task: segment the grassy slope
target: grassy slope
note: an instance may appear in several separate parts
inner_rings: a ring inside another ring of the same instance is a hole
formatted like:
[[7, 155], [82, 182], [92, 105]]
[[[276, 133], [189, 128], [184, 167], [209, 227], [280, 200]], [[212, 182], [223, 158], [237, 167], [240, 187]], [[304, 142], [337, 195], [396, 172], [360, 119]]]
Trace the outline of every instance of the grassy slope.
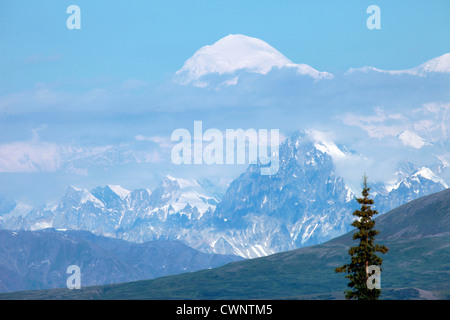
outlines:
[[[342, 298], [341, 294], [346, 288], [346, 280], [342, 275], [333, 273], [334, 268], [348, 261], [346, 245], [328, 243], [322, 245], [281, 253], [264, 258], [232, 263], [219, 268], [143, 281], [115, 285], [91, 287], [75, 291], [64, 289], [28, 292], [22, 292], [0, 295], [0, 299], [50, 299], [54, 298], [73, 299], [230, 299], [325, 298]], [[418, 288], [431, 292], [438, 298], [450, 298], [450, 236], [400, 241], [383, 241], [391, 250], [385, 256], [381, 280], [382, 289], [395, 288]], [[387, 290], [383, 298], [419, 298], [417, 290], [406, 290], [395, 292]]]
[[[219, 268], [143, 281], [114, 285], [92, 287], [74, 291], [63, 289], [29, 292], [20, 292], [0, 295], [0, 299], [166, 299], [330, 299], [343, 297], [342, 292], [347, 289], [347, 280], [343, 274], [336, 274], [333, 269], [349, 261], [347, 252], [349, 245], [354, 245], [351, 234], [347, 234], [321, 245], [298, 249], [261, 258], [231, 263]], [[387, 245], [390, 250], [383, 258], [384, 262], [381, 278], [382, 299], [408, 299], [431, 298], [450, 299], [450, 236], [448, 227], [450, 219], [450, 189], [446, 191], [414, 201], [380, 217], [375, 228], [381, 230], [379, 243]]]

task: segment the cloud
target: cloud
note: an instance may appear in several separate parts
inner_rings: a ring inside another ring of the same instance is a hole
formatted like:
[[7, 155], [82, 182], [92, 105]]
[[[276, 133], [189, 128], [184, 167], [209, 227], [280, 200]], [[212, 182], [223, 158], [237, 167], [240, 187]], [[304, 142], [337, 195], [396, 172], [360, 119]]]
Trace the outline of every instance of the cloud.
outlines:
[[137, 152], [135, 155], [135, 159], [136, 163], [151, 163], [156, 164], [166, 162], [168, 161], [167, 156], [165, 156], [161, 153], [157, 151], [149, 151], [147, 152]]
[[112, 146], [81, 147], [70, 144], [59, 145], [51, 142], [45, 142], [34, 139], [33, 140], [12, 142], [0, 145], [0, 173], [51, 172], [64, 172], [82, 176], [87, 176], [91, 170], [96, 170], [96, 168], [109, 169], [126, 164], [157, 163], [167, 162], [170, 153], [165, 150], [147, 148], [143, 149], [131, 143]]
[[144, 81], [135, 79], [131, 79], [122, 83], [110, 84], [104, 83], [94, 87], [84, 88], [84, 84], [79, 84], [81, 88], [64, 89], [62, 84], [54, 84], [38, 83], [31, 89], [7, 94], [0, 96], [0, 112], [7, 113], [11, 115], [23, 115], [40, 113], [62, 116], [71, 115], [85, 119], [91, 116], [98, 117], [99, 112], [111, 116], [126, 113], [130, 114], [134, 111], [148, 111], [148, 83]]
[[16, 142], [0, 145], [0, 172], [56, 172], [61, 166], [61, 157], [60, 148], [55, 144], [30, 140], [32, 141]]
[[367, 132], [370, 137], [381, 139], [390, 136], [399, 137], [404, 144], [417, 148], [424, 146], [427, 141], [433, 142], [446, 141], [450, 133], [450, 103], [437, 103], [433, 102], [424, 104], [419, 108], [412, 110], [406, 110], [401, 114], [399, 113], [391, 114], [385, 111], [381, 107], [374, 110], [375, 114], [369, 115], [363, 115], [351, 113], [346, 113], [342, 118], [342, 122], [347, 125], [357, 127]]
[[[377, 138], [381, 139], [390, 136], [398, 136], [402, 132], [408, 128], [408, 124], [402, 123], [406, 118], [402, 115], [398, 113], [393, 114], [387, 113], [382, 107], [378, 107], [374, 110], [376, 114], [370, 115], [357, 115], [353, 113], [348, 113], [344, 115], [342, 120], [345, 125], [353, 126], [358, 127], [367, 132], [369, 136], [373, 138]], [[394, 120], [394, 124], [384, 124], [389, 121], [392, 123], [392, 120]]]
[[80, 176], [88, 176], [89, 173], [88, 169], [84, 168], [77, 168], [70, 165], [70, 166], [67, 167], [65, 171], [68, 173], [71, 173]]
[[[353, 147], [371, 159], [381, 168], [380, 159], [385, 162], [405, 156], [405, 151], [417, 152], [418, 148], [430, 148], [428, 143], [444, 141], [449, 137], [450, 110], [448, 99], [448, 75], [441, 73], [423, 77], [400, 76], [376, 72], [336, 75], [327, 81], [319, 81], [313, 76], [302, 76], [301, 70], [275, 51], [260, 43], [264, 59], [240, 65], [239, 54], [234, 61], [225, 60], [218, 70], [199, 67], [208, 66], [210, 61], [191, 60], [184, 70], [191, 70], [196, 81], [214, 84], [205, 88], [179, 84], [171, 80], [159, 83], [157, 87], [139, 79], [87, 82], [72, 84], [38, 84], [32, 89], [0, 96], [0, 115], [12, 116], [0, 118], [2, 130], [10, 134], [2, 136], [2, 141], [9, 141], [0, 146], [0, 172], [65, 172], [81, 176], [91, 175], [105, 168], [112, 169], [108, 173], [121, 171], [118, 167], [131, 171], [150, 168], [162, 171], [170, 167], [170, 151], [174, 143], [170, 142], [170, 133], [178, 127], [191, 128], [194, 120], [202, 120], [206, 128], [217, 127], [225, 137], [225, 128], [277, 128], [286, 133], [304, 129], [324, 129], [346, 137], [339, 141]], [[340, 157], [338, 150], [332, 148], [342, 160], [342, 168], [348, 168], [349, 174], [365, 160], [355, 155]], [[41, 123], [46, 123], [50, 132], [45, 139], [55, 139], [59, 142], [42, 141], [39, 136]], [[22, 141], [22, 130], [30, 130], [30, 125], [35, 127], [32, 140]], [[321, 145], [329, 146], [330, 137], [325, 135]], [[225, 56], [214, 56], [214, 67]], [[154, 166], [141, 166], [136, 170], [135, 164], [158, 164]], [[226, 167], [213, 173], [226, 175]], [[255, 52], [251, 47], [248, 56], [253, 57]], [[364, 144], [371, 144], [366, 150], [360, 147]], [[211, 56], [203, 54], [197, 58]], [[190, 171], [181, 167], [179, 171]], [[303, 73], [311, 71], [307, 67]]]
[[422, 119], [414, 123], [415, 129], [420, 132], [422, 132], [427, 135], [431, 141], [447, 140], [450, 135], [450, 103], [441, 103], [434, 102], [430, 103], [424, 104], [422, 108], [415, 110], [418, 115]]
[[47, 55], [36, 54], [32, 54], [32, 55], [27, 56], [23, 61], [24, 64], [29, 65], [34, 65], [46, 63], [51, 62], [58, 61], [62, 59], [62, 55], [61, 54]]
[[140, 90], [148, 86], [149, 84], [149, 83], [143, 80], [137, 79], [131, 79], [124, 81], [121, 86], [121, 90], [126, 91], [135, 91]]
[[148, 136], [140, 135], [140, 134], [135, 136], [135, 140], [138, 141], [145, 141], [152, 142], [156, 144], [161, 148], [163, 149], [167, 149], [172, 148], [173, 144], [169, 136]]

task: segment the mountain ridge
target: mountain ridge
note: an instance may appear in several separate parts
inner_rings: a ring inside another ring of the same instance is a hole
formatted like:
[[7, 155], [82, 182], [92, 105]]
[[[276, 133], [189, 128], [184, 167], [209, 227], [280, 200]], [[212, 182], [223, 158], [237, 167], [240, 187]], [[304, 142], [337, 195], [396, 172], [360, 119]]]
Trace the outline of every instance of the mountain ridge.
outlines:
[[8, 291], [31, 290], [65, 287], [67, 277], [66, 270], [69, 265], [78, 265], [82, 273], [81, 281], [83, 286], [114, 283], [159, 277], [164, 275], [188, 272], [215, 267], [233, 261], [243, 259], [235, 256], [225, 256], [206, 254], [189, 247], [179, 241], [155, 241], [138, 244], [118, 239], [114, 239], [95, 235], [87, 231], [46, 229], [38, 231], [16, 231], [0, 230], [0, 291]]
[[[347, 262], [349, 258], [347, 251], [353, 242], [351, 232], [320, 245], [297, 249], [268, 256], [239, 262], [234, 262], [215, 269], [149, 280], [109, 286], [86, 288], [77, 291], [59, 290], [36, 292], [21, 292], [8, 295], [0, 295], [0, 299], [197, 299], [343, 299], [343, 291], [347, 289], [347, 281], [343, 275], [335, 273], [334, 268]], [[375, 218], [375, 229], [380, 232], [375, 241], [388, 246], [389, 252], [382, 256], [383, 264], [381, 279], [382, 299], [450, 299], [450, 236], [448, 232], [450, 220], [450, 189], [443, 191], [412, 201], [381, 216]], [[427, 220], [429, 225], [423, 225]]]
[[[70, 186], [58, 205], [36, 208], [23, 216], [4, 214], [0, 222], [1, 228], [15, 230], [34, 230], [52, 227], [59, 229], [87, 230], [97, 234], [139, 243], [156, 240], [179, 240], [201, 252], [239, 255], [246, 258], [252, 258], [325, 242], [350, 230], [355, 193], [338, 173], [335, 163], [354, 156], [354, 152], [343, 146], [338, 146], [314, 134], [302, 131], [295, 134], [280, 145], [280, 167], [278, 173], [272, 176], [261, 176], [259, 165], [252, 165], [231, 183], [224, 195], [218, 196], [211, 184], [166, 176], [154, 190], [138, 189], [129, 192], [115, 187], [122, 196], [113, 191], [109, 186], [95, 188], [91, 191]], [[427, 167], [417, 167], [411, 163], [404, 163], [398, 170], [396, 180], [389, 185], [373, 184], [372, 188], [377, 210], [382, 214], [411, 200], [444, 189], [447, 185]]]
[[[240, 34], [229, 34], [210, 45], [206, 45], [197, 50], [184, 64], [175, 74], [175, 81], [184, 85], [192, 83], [198, 87], [207, 87], [210, 83], [205, 78], [210, 75], [230, 75], [232, 77], [222, 81], [219, 86], [225, 86], [236, 85], [239, 80], [239, 71], [244, 71], [258, 74], [265, 75], [275, 68], [286, 68], [295, 69], [299, 75], [305, 75], [317, 80], [324, 79], [332, 79], [336, 75], [323, 71], [318, 71], [312, 67], [303, 63], [297, 64], [288, 59], [279, 51], [264, 41], [260, 39]], [[424, 77], [428, 74], [439, 73], [450, 74], [450, 53], [445, 53], [440, 56], [435, 57], [428, 60], [413, 68], [401, 70], [384, 70], [369, 66], [358, 68], [349, 68], [343, 75], [347, 75], [360, 72], [364, 73], [373, 72], [394, 75], [407, 75]]]

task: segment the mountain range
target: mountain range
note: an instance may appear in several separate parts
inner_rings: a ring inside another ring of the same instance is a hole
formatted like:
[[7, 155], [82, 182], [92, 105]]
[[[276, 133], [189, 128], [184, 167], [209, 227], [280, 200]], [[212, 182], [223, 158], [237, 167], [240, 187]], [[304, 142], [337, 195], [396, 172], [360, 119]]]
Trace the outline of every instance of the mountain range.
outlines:
[[[77, 290], [58, 289], [45, 291], [23, 292], [0, 295], [0, 299], [344, 299], [343, 291], [347, 289], [347, 280], [343, 274], [336, 274], [334, 269], [350, 260], [347, 250], [354, 244], [353, 231], [322, 244], [284, 252], [265, 257], [230, 263], [218, 268], [149, 280], [106, 286], [99, 286]], [[375, 218], [375, 229], [380, 231], [375, 242], [388, 246], [389, 251], [382, 256], [383, 262], [381, 276], [381, 299], [450, 299], [450, 189], [412, 201], [381, 216]]]
[[[224, 194], [220, 194], [210, 181], [196, 181], [166, 176], [154, 190], [138, 189], [131, 192], [115, 185], [95, 188], [91, 191], [70, 186], [61, 200], [56, 204], [35, 208], [24, 214], [17, 214], [11, 200], [2, 200], [0, 207], [4, 212], [0, 218], [0, 228], [12, 230], [37, 230], [49, 228], [91, 231], [95, 234], [139, 243], [160, 240], [178, 240], [202, 252], [237, 255], [246, 258], [260, 257], [283, 251], [319, 244], [348, 232], [353, 218], [352, 213], [356, 206], [356, 193], [337, 172], [335, 163], [337, 157], [342, 161], [353, 156], [356, 151], [320, 140], [309, 132], [298, 132], [281, 144], [279, 153], [280, 167], [277, 174], [270, 176], [259, 175], [261, 164], [250, 165], [247, 170], [232, 182]], [[412, 200], [447, 188], [445, 181], [437, 176], [430, 168], [416, 166], [410, 162], [400, 164], [395, 179], [390, 184], [374, 183], [372, 189], [377, 210], [382, 214]]]
[[[17, 290], [63, 286], [63, 266], [78, 261], [89, 274], [85, 279], [87, 285], [135, 280], [201, 269], [219, 265], [237, 258], [255, 258], [269, 256], [266, 260], [255, 259], [255, 270], [259, 270], [258, 261], [264, 261], [264, 275], [280, 271], [271, 259], [292, 260], [289, 252], [320, 261], [313, 265], [279, 265], [294, 273], [294, 267], [321, 269], [320, 257], [343, 257], [343, 242], [326, 242], [349, 232], [359, 188], [350, 178], [363, 173], [361, 163], [372, 163], [372, 169], [382, 171], [395, 161], [396, 170], [393, 179], [369, 180], [377, 211], [382, 214], [418, 198], [447, 189], [450, 177], [448, 88], [450, 72], [450, 54], [444, 54], [408, 70], [383, 70], [373, 67], [354, 68], [341, 75], [320, 71], [304, 63], [296, 63], [262, 40], [242, 35], [229, 35], [212, 44], [200, 48], [163, 87], [136, 99], [127, 92], [122, 98], [127, 108], [108, 108], [108, 118], [118, 117], [115, 123], [97, 121], [97, 105], [107, 105], [118, 97], [106, 99], [80, 95], [71, 103], [80, 105], [80, 121], [62, 131], [53, 123], [42, 138], [37, 133], [47, 127], [35, 122], [31, 140], [11, 141], [0, 145], [0, 171], [5, 179], [4, 189], [14, 185], [20, 192], [37, 194], [44, 186], [34, 173], [68, 173], [87, 181], [127, 173], [129, 181], [155, 168], [161, 173], [171, 172], [167, 152], [170, 148], [167, 131], [198, 117], [225, 126], [276, 126], [285, 133], [301, 127], [309, 130], [294, 133], [281, 144], [279, 153], [280, 165], [278, 173], [272, 176], [260, 176], [261, 164], [251, 165], [232, 181], [225, 192], [207, 179], [192, 180], [166, 175], [155, 188], [129, 190], [114, 184], [88, 189], [70, 186], [58, 202], [34, 207], [0, 195], [0, 228], [3, 241], [2, 290]], [[418, 227], [418, 222], [432, 230], [438, 230], [435, 219], [407, 219], [389, 220], [394, 225], [390, 238], [381, 238], [393, 248], [396, 270], [403, 270], [399, 258], [411, 259], [410, 248], [418, 252], [421, 272], [428, 274], [422, 262], [430, 258], [437, 271], [446, 264], [438, 259], [430, 248], [435, 245], [445, 258], [448, 252], [435, 241], [447, 241], [440, 233], [427, 233]], [[79, 130], [88, 128], [79, 124], [95, 120], [100, 126], [95, 130], [100, 146], [73, 145]], [[52, 115], [65, 109], [27, 98], [42, 95], [38, 88], [37, 95], [26, 93], [26, 103]], [[447, 281], [434, 273], [432, 282], [417, 282], [425, 285], [419, 295], [439, 295], [434, 278]], [[338, 144], [322, 137], [316, 126], [330, 130], [330, 135], [340, 133], [349, 144]], [[145, 115], [141, 121], [129, 120], [133, 126], [123, 126], [123, 115], [114, 114], [125, 110], [135, 115]], [[173, 269], [137, 254], [151, 250], [158, 261], [169, 261]], [[306, 292], [330, 292], [338, 288], [328, 286], [335, 281], [324, 274], [323, 290]], [[19, 94], [11, 104], [10, 111], [24, 110]], [[24, 183], [16, 176], [24, 173], [39, 183]], [[280, 284], [290, 289], [295, 282], [287, 276]], [[128, 128], [120, 144], [117, 139], [121, 127]], [[390, 229], [382, 215], [379, 220], [384, 231]], [[193, 177], [205, 168], [191, 166]], [[44, 140], [53, 136], [61, 137], [58, 142]], [[167, 122], [153, 119], [174, 119], [168, 129]], [[406, 235], [405, 242], [392, 234]], [[327, 260], [326, 266], [334, 265], [337, 260]], [[101, 140], [104, 133], [115, 138]], [[278, 284], [271, 283], [272, 289], [281, 290]], [[284, 291], [276, 297], [285, 297], [288, 291]], [[316, 253], [308, 257], [309, 247]], [[352, 146], [360, 146], [363, 150], [355, 151]], [[449, 225], [439, 219], [440, 227]], [[148, 118], [153, 122], [149, 130]], [[420, 207], [425, 203], [413, 202]], [[303, 251], [291, 251], [303, 247]], [[226, 257], [211, 254], [231, 255]]]
[[[332, 79], [336, 76], [326, 71], [319, 71], [304, 63], [295, 63], [289, 59], [276, 49], [263, 40], [240, 34], [230, 34], [210, 45], [206, 45], [195, 52], [175, 74], [174, 80], [183, 85], [190, 84], [199, 87], [206, 87], [213, 84], [211, 76], [222, 76], [222, 86], [232, 86], [237, 84], [239, 80], [239, 73], [245, 72], [254, 74], [267, 75], [271, 70], [284, 68], [293, 70], [297, 75], [309, 77], [316, 80], [325, 79]], [[344, 75], [353, 75], [359, 73], [377, 73], [391, 75], [406, 75], [423, 77], [429, 74], [450, 74], [450, 53], [446, 53], [440, 56], [429, 60], [416, 67], [404, 70], [384, 70], [369, 66], [358, 68], [350, 68]]]

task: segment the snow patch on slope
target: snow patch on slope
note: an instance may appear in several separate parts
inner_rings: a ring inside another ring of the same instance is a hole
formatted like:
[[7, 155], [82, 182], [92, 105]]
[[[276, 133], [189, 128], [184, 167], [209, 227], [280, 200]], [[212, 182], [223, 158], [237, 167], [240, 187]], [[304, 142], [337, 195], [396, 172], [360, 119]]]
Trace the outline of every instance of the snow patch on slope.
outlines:
[[109, 188], [122, 199], [126, 198], [130, 193], [130, 191], [125, 189], [118, 185], [108, 185]]
[[448, 186], [444, 180], [433, 173], [430, 168], [425, 167], [423, 167], [420, 169], [415, 173], [414, 173], [412, 177], [415, 178], [419, 177], [420, 176], [429, 180], [433, 181], [433, 182], [442, 184], [445, 188], [448, 188]]

